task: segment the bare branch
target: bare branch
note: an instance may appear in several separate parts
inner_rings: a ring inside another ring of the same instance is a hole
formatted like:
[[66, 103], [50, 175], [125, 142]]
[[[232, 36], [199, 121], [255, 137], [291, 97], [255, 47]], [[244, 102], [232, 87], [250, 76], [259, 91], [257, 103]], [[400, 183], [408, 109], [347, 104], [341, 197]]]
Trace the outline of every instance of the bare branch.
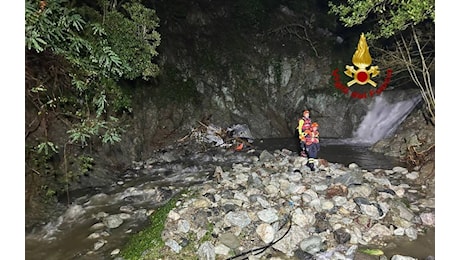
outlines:
[[[414, 27], [412, 27], [412, 35], [414, 43], [417, 48], [417, 55], [420, 59], [420, 64], [415, 64], [412, 59], [414, 55], [411, 51], [410, 44], [408, 44], [405, 38], [401, 35], [401, 40], [397, 43], [397, 47], [401, 57], [404, 61], [404, 63], [411, 78], [415, 85], [419, 87], [421, 92], [422, 97], [425, 103], [425, 107], [432, 122], [434, 125], [435, 119], [435, 99], [433, 89], [431, 82], [430, 71], [430, 67], [426, 65], [425, 57], [418, 37], [415, 31]], [[422, 75], [422, 79], [420, 80], [417, 72]], [[434, 57], [430, 64], [434, 64]]]
[[308, 31], [306, 27], [300, 24], [296, 23], [293, 23], [291, 24], [284, 25], [270, 31], [269, 30], [269, 34], [276, 33], [276, 34], [287, 35], [292, 35], [296, 36], [299, 40], [307, 41], [315, 53], [316, 57], [320, 57], [313, 43], [308, 34]]

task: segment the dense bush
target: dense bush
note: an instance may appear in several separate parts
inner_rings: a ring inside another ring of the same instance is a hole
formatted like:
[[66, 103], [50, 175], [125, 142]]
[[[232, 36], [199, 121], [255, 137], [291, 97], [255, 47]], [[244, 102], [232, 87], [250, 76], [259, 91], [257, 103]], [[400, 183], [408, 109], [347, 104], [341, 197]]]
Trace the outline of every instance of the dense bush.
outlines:
[[[46, 1], [26, 0], [25, 11], [26, 93], [26, 174], [37, 174], [41, 178], [47, 194], [54, 194], [59, 187], [53, 188], [44, 181], [48, 176], [68, 183], [91, 169], [92, 161], [87, 149], [102, 144], [113, 144], [120, 141], [124, 130], [119, 120], [123, 115], [131, 112], [130, 91], [120, 85], [121, 80], [147, 79], [157, 76], [159, 69], [154, 61], [161, 38], [157, 30], [160, 21], [154, 10], [134, 0], [117, 4], [111, 0], [86, 1], [50, 0]], [[67, 137], [58, 136], [57, 131], [67, 133]]]

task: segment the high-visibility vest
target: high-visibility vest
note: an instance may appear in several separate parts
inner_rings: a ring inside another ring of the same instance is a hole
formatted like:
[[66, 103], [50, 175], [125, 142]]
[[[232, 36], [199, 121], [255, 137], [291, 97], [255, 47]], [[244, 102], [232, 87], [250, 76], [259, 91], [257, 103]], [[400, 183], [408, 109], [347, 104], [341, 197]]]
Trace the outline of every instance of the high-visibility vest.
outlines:
[[299, 123], [297, 128], [298, 130], [299, 138], [303, 137], [301, 136], [304, 135], [305, 135], [305, 131], [309, 130], [311, 125], [311, 120], [310, 118], [302, 117], [303, 118], [299, 119]]
[[305, 141], [307, 145], [311, 145], [313, 143], [319, 143], [319, 131], [307, 130], [306, 133], [306, 139]]

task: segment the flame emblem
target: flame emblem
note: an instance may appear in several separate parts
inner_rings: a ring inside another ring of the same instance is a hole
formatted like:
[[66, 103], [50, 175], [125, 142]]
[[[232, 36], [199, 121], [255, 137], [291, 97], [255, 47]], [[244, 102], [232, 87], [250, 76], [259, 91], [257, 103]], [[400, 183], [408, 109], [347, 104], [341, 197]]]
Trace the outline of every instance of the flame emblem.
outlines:
[[[364, 33], [362, 33], [356, 50], [352, 58], [353, 66], [347, 65], [345, 67], [346, 69], [345, 74], [354, 79], [347, 83], [348, 88], [349, 87], [354, 84], [357, 83], [361, 85], [364, 85], [368, 83], [374, 87], [378, 84], [370, 79], [379, 75], [378, 66], [371, 66], [369, 70], [365, 69], [371, 65], [372, 61], [367, 43], [365, 38]], [[354, 66], [355, 66], [359, 69], [356, 70]]]

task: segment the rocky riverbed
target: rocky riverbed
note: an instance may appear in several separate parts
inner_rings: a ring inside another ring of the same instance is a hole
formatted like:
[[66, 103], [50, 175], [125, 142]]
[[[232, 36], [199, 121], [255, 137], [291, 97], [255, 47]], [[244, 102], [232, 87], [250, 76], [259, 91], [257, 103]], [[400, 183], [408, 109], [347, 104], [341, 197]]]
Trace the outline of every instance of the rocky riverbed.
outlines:
[[[434, 179], [426, 180], [421, 171], [423, 167], [367, 170], [354, 163], [347, 165], [318, 160], [316, 170], [312, 172], [306, 165], [307, 159], [288, 149], [266, 150], [247, 148], [237, 152], [231, 147], [205, 148], [198, 144], [174, 145], [159, 151], [146, 161], [138, 162], [107, 190], [85, 195], [75, 201], [62, 216], [27, 236], [26, 243], [27, 259], [79, 259], [122, 259], [123, 249], [128, 237], [139, 231], [150, 216], [155, 216], [159, 204], [169, 199], [180, 190], [186, 189], [166, 218], [161, 236], [165, 245], [158, 255], [158, 245], [142, 252], [142, 256], [128, 259], [357, 259], [363, 260], [370, 259], [434, 259], [434, 249], [423, 255], [395, 255], [386, 249], [397, 241], [412, 241], [435, 229], [435, 202]], [[381, 249], [379, 256], [363, 253], [364, 249]]]
[[[435, 226], [435, 208], [434, 187], [418, 182], [419, 172], [400, 167], [389, 169], [378, 169], [371, 172], [361, 169], [357, 164], [342, 165], [319, 159], [316, 171], [311, 171], [306, 165], [306, 159], [289, 150], [283, 149], [271, 153], [264, 151], [258, 156], [252, 156], [250, 162], [235, 163], [228, 170], [217, 166], [212, 179], [189, 188], [193, 191], [178, 201], [175, 209], [169, 212], [162, 238], [166, 245], [163, 251], [164, 259], [417, 259], [410, 256], [390, 255], [371, 256], [364, 253], [362, 249], [374, 249], [385, 248], [388, 241], [396, 237], [412, 240]], [[434, 255], [426, 258], [434, 260]], [[149, 252], [143, 254], [148, 258]]]

